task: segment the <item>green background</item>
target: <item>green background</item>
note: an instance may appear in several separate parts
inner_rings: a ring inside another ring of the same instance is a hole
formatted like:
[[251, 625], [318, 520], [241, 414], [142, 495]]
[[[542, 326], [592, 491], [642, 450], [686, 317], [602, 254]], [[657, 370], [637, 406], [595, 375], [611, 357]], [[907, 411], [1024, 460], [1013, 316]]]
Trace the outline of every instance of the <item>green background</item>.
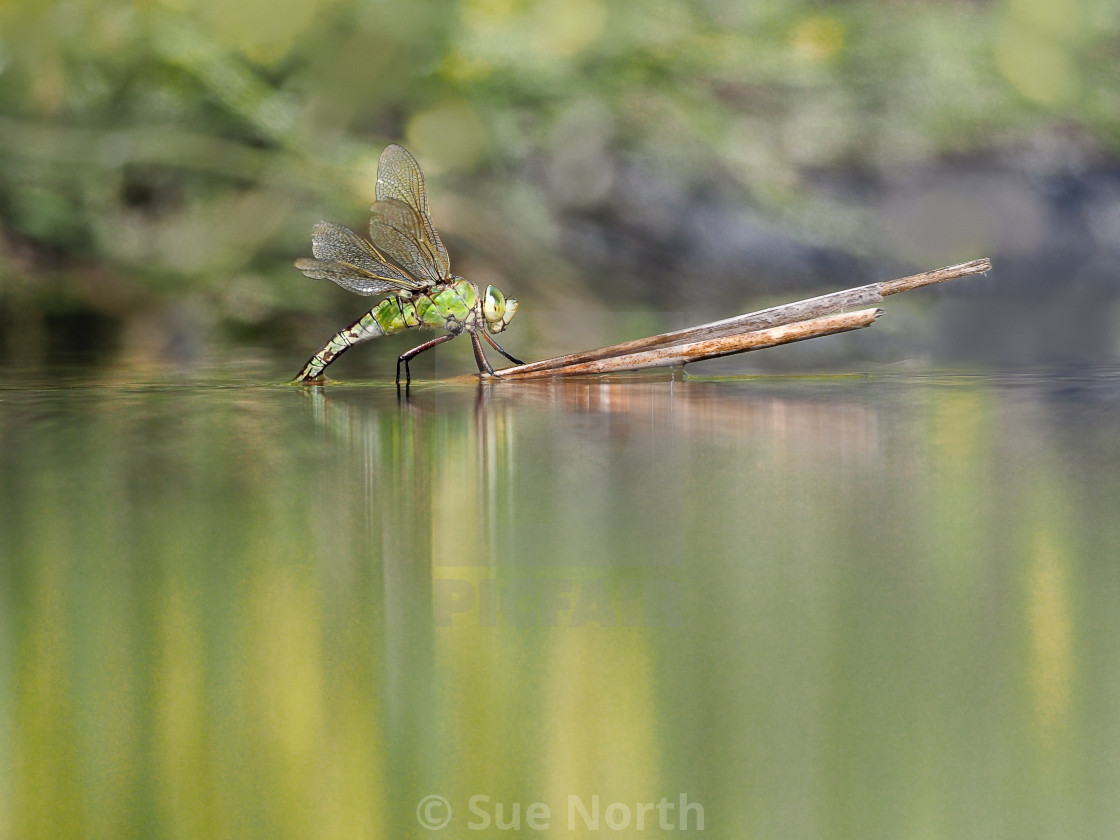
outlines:
[[[1053, 346], [1065, 342], [1079, 361], [1116, 357], [1114, 257], [1120, 249], [1116, 155], [1120, 145], [1120, 12], [1110, 0], [1006, 0], [1002, 2], [768, 3], [661, 0], [471, 0], [409, 4], [347, 0], [153, 0], [145, 3], [7, 0], [0, 9], [0, 323], [7, 360], [27, 364], [77, 361], [136, 366], [227, 360], [258, 350], [293, 370], [338, 327], [359, 315], [365, 303], [292, 270], [291, 259], [308, 253], [310, 226], [323, 217], [363, 230], [379, 152], [387, 142], [404, 142], [428, 173], [436, 222], [450, 244], [456, 272], [503, 289], [524, 302], [514, 332], [524, 353], [568, 350], [779, 300], [990, 255], [996, 262], [987, 308], [924, 314], [898, 330], [909, 337], [885, 356], [954, 351], [1006, 362], [1065, 359]], [[1061, 341], [1037, 336], [1057, 316]], [[380, 363], [344, 361], [351, 371]]]

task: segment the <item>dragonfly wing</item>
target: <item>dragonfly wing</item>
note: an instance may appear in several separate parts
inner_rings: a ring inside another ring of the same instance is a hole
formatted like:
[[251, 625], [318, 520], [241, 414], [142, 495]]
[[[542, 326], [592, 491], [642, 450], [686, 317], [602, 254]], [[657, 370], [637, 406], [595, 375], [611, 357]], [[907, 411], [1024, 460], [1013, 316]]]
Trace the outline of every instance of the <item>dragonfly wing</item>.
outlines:
[[398, 283], [371, 276], [349, 264], [315, 259], [297, 259], [294, 266], [309, 277], [317, 279], [328, 279], [345, 288], [358, 294], [368, 296], [402, 291], [402, 286]]
[[341, 286], [362, 295], [374, 295], [392, 291], [421, 289], [428, 285], [389, 263], [372, 245], [345, 227], [326, 221], [321, 221], [313, 228], [312, 239], [313, 260], [301, 259], [296, 262], [296, 267], [310, 277], [331, 280]]
[[391, 259], [414, 276], [434, 284], [449, 277], [449, 265], [425, 236], [421, 218], [412, 207], [397, 199], [390, 198], [377, 201], [370, 207], [370, 239]]
[[440, 279], [450, 278], [450, 262], [448, 253], [431, 219], [424, 177], [417, 162], [409, 152], [400, 146], [393, 144], [386, 147], [380, 156], [376, 189], [376, 197], [378, 201], [394, 199], [408, 205], [418, 216], [422, 233], [421, 239], [426, 245], [425, 251], [429, 253], [433, 265], [440, 273]]

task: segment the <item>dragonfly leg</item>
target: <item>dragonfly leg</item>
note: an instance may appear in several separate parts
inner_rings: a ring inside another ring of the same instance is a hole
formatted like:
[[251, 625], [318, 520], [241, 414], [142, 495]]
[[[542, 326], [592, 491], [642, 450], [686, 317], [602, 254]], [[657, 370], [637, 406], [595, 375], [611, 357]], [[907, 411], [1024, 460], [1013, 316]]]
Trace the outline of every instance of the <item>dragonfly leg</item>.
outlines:
[[456, 337], [456, 335], [448, 333], [426, 342], [402, 354], [398, 357], [396, 377], [396, 383], [399, 387], [400, 381], [400, 372], [401, 364], [404, 363], [406, 378], [406, 386], [410, 384], [411, 379], [409, 367], [409, 361], [419, 354]]
[[483, 331], [482, 336], [489, 344], [506, 358], [518, 365], [522, 365], [526, 363], [513, 356], [501, 347], [490, 335]]
[[495, 374], [493, 368], [486, 357], [480, 339], [479, 341], [478, 333], [472, 330], [470, 333], [476, 360], [480, 373], [484, 372], [491, 375]]

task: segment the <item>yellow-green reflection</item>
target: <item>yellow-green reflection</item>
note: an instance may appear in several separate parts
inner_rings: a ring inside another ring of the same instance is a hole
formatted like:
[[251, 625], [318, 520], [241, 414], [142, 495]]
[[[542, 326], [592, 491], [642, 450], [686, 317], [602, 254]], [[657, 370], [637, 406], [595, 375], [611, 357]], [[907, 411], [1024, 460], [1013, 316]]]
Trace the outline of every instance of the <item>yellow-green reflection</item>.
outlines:
[[1117, 681], [1110, 670], [1120, 639], [1114, 608], [1116, 527], [1105, 513], [1119, 495], [1113, 407], [1086, 392], [1072, 415], [1040, 385], [1006, 388], [978, 378], [695, 381], [636, 379], [517, 385], [424, 384], [399, 402], [394, 388], [52, 388], [0, 392], [0, 551], [3, 557], [2, 837], [429, 837], [416, 816], [424, 796], [445, 796], [455, 837], [519, 821], [531, 836], [568, 837], [571, 802], [600, 807], [601, 831], [674, 833], [687, 818], [715, 837], [1031, 836], [1058, 826], [1084, 837], [1112, 827]]

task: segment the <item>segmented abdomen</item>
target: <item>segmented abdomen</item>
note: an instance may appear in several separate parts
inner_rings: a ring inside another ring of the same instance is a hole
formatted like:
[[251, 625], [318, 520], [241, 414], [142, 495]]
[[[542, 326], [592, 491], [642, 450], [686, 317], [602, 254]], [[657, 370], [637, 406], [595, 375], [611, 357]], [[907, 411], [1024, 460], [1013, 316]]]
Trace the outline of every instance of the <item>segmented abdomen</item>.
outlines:
[[346, 350], [355, 345], [385, 335], [389, 335], [420, 324], [413, 302], [394, 297], [382, 301], [379, 305], [339, 332], [313, 356], [295, 378], [295, 381], [306, 381], [319, 378], [327, 366]]

